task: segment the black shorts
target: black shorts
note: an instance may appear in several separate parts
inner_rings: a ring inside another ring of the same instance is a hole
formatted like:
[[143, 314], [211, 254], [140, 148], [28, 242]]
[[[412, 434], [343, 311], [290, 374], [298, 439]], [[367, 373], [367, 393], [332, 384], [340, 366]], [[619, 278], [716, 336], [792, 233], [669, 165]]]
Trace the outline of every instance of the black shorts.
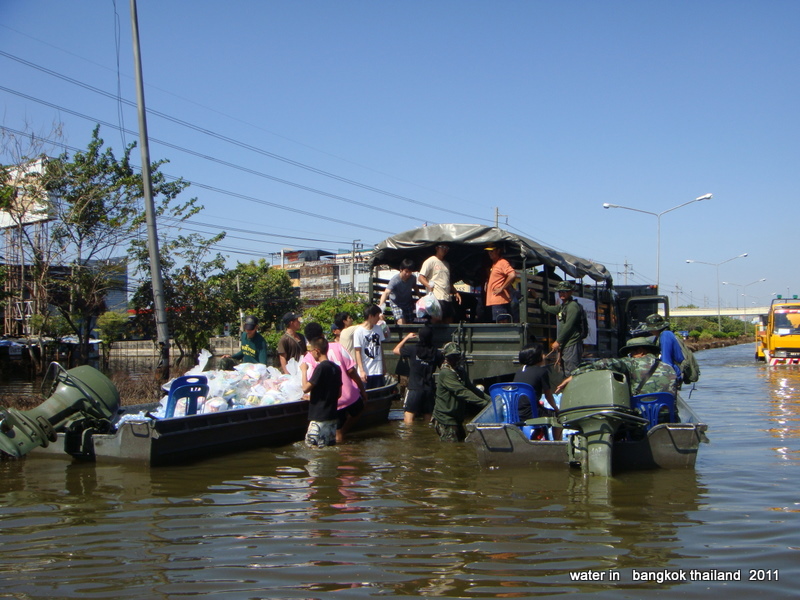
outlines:
[[424, 390], [412, 390], [408, 389], [406, 395], [404, 405], [404, 411], [419, 415], [432, 414], [435, 403], [435, 392]]
[[359, 397], [357, 401], [337, 411], [337, 424], [338, 428], [342, 428], [349, 416], [358, 416], [363, 411], [365, 404], [363, 398]]
[[441, 317], [443, 320], [450, 319], [454, 318], [455, 314], [454, 306], [452, 301], [447, 301], [441, 300], [439, 301], [442, 313]]

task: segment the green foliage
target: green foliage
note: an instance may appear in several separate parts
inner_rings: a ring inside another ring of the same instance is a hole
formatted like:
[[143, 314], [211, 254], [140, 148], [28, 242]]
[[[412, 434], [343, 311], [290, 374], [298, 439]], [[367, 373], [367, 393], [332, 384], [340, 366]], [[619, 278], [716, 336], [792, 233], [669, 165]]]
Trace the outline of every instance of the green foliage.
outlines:
[[354, 322], [359, 324], [363, 319], [363, 311], [369, 305], [360, 294], [352, 294], [328, 299], [317, 306], [308, 309], [304, 315], [305, 322], [317, 322], [321, 324], [326, 334], [330, 329], [336, 314], [340, 312], [347, 312], [354, 318]]
[[128, 319], [126, 315], [113, 311], [109, 311], [100, 315], [97, 319], [96, 327], [99, 331], [102, 343], [103, 359], [103, 368], [108, 369], [109, 358], [111, 349], [114, 342], [122, 339], [126, 328]]
[[30, 325], [32, 332], [36, 335], [47, 337], [51, 337], [56, 340], [60, 340], [72, 333], [72, 329], [68, 321], [60, 314], [36, 314], [31, 316]]
[[712, 337], [727, 337], [728, 334], [733, 334], [733, 338], [744, 334], [746, 324], [742, 320], [730, 317], [723, 316], [720, 320], [722, 325], [721, 331], [716, 317], [680, 317], [671, 319], [672, 329], [675, 331], [691, 331], [696, 332], [723, 333], [727, 335], [722, 336], [718, 335]]
[[[163, 245], [161, 251], [161, 259], [166, 271], [163, 276], [164, 294], [168, 329], [180, 352], [177, 361], [186, 354], [196, 356], [200, 350], [209, 346], [210, 337], [226, 323], [226, 312], [219, 307], [225, 306], [225, 298], [216, 282], [224, 266], [224, 257], [218, 254], [208, 258], [213, 246], [224, 237], [223, 233], [209, 239], [203, 239], [198, 236], [178, 236]], [[139, 287], [134, 295], [132, 303], [136, 310], [135, 325], [139, 331], [151, 335], [155, 334], [154, 305], [152, 283], [149, 279]]]
[[264, 259], [244, 263], [240, 263], [232, 270], [227, 271], [220, 275], [214, 283], [219, 286], [226, 301], [223, 308], [227, 322], [239, 323], [239, 309], [246, 314], [256, 316], [260, 322], [259, 330], [263, 333], [273, 326], [278, 332], [283, 330], [282, 317], [286, 312], [299, 310], [302, 302], [296, 295], [289, 276], [284, 270], [271, 268]]
[[126, 328], [128, 319], [126, 315], [112, 311], [108, 311], [99, 316], [97, 320], [96, 327], [100, 334], [100, 338], [104, 345], [110, 346], [116, 341], [122, 339]]
[[[135, 145], [127, 146], [119, 159], [110, 148], [105, 148], [97, 126], [85, 151], [77, 151], [71, 156], [66, 152], [57, 158], [45, 161], [43, 172], [36, 183], [47, 192], [48, 210], [54, 219], [50, 231], [49, 248], [45, 249], [30, 240], [28, 244], [34, 256], [32, 277], [47, 291], [47, 302], [55, 306], [80, 339], [79, 360], [85, 362], [88, 355], [88, 339], [95, 319], [106, 310], [105, 299], [108, 290], [115, 284], [120, 265], [110, 259], [124, 252], [139, 233], [139, 226], [143, 219], [141, 204], [143, 193], [142, 176], [131, 166], [130, 155]], [[153, 168], [153, 194], [168, 203], [187, 185], [183, 181], [169, 182], [157, 171], [161, 163], [154, 163]], [[49, 255], [57, 257], [59, 266], [63, 267], [57, 277], [52, 276]]]
[[0, 165], [0, 209], [7, 210], [11, 207], [12, 202], [16, 195], [16, 189], [13, 185], [9, 185], [10, 181], [9, 166]]

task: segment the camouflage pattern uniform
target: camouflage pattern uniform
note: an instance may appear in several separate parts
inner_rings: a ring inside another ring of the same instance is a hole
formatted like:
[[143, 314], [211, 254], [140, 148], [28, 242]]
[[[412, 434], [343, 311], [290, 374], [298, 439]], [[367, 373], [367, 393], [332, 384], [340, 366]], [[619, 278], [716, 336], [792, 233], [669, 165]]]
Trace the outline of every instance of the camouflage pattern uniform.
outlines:
[[[465, 370], [459, 367], [454, 369], [449, 363], [445, 362], [441, 368], [437, 379], [435, 404], [433, 414], [433, 424], [442, 441], [458, 442], [464, 440], [465, 434], [463, 423], [466, 413], [466, 406], [467, 402], [483, 406], [487, 405], [489, 401], [484, 395], [469, 379]], [[449, 355], [454, 351], [448, 348], [456, 345], [451, 342], [445, 345], [445, 354]]]
[[573, 372], [573, 377], [589, 371], [602, 370], [610, 370], [624, 374], [628, 380], [631, 394], [635, 393], [642, 380], [647, 379], [638, 394], [642, 394], [662, 392], [675, 392], [676, 378], [675, 371], [668, 365], [660, 361], [650, 378], [646, 378], [658, 357], [648, 354], [640, 357], [608, 358], [580, 367]]

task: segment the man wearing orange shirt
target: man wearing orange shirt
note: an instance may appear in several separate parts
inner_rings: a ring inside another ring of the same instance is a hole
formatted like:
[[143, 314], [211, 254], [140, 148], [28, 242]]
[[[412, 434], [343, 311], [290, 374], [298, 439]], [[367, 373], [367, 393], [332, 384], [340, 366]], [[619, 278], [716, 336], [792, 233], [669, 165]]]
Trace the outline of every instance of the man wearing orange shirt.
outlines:
[[511, 306], [511, 288], [516, 278], [516, 272], [507, 260], [502, 257], [501, 248], [494, 246], [486, 247], [489, 254], [492, 264], [486, 287], [486, 306], [491, 309], [491, 320], [496, 323], [501, 317], [513, 321]]

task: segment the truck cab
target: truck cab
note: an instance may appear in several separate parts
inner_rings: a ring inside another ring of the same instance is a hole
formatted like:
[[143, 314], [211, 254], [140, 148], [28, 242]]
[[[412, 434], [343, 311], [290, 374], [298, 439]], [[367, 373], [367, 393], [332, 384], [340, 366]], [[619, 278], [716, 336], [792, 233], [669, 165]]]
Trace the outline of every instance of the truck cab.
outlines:
[[772, 301], [763, 333], [757, 334], [756, 358], [759, 359], [759, 352], [763, 355], [763, 359], [771, 366], [800, 364], [800, 301], [796, 295], [791, 299], [785, 299], [780, 296]]

